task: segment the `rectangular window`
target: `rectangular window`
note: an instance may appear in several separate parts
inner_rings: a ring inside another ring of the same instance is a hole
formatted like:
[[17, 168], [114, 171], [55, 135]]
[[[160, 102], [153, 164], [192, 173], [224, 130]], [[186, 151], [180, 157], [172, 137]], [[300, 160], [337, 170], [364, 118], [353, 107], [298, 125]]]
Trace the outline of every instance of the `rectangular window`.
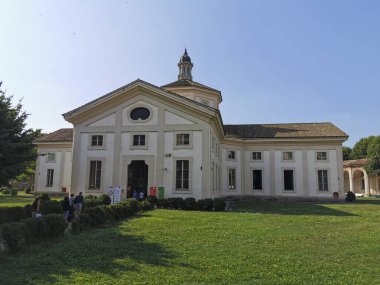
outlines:
[[176, 144], [179, 145], [189, 145], [190, 143], [190, 135], [188, 134], [177, 134], [176, 137]]
[[236, 189], [236, 170], [234, 169], [229, 169], [228, 172], [228, 188], [231, 189]]
[[54, 169], [48, 169], [47, 172], [47, 174], [46, 187], [52, 187], [53, 185]]
[[133, 135], [133, 145], [136, 146], [145, 146], [145, 135]]
[[293, 152], [283, 152], [283, 160], [293, 160]]
[[317, 152], [317, 160], [327, 160], [327, 152]]
[[176, 163], [176, 189], [179, 190], [189, 190], [189, 160], [177, 160]]
[[261, 160], [262, 158], [262, 153], [260, 152], [252, 152], [252, 160]]
[[55, 153], [48, 153], [47, 156], [47, 162], [55, 162]]
[[235, 151], [228, 151], [228, 159], [235, 159]]
[[91, 161], [90, 164], [90, 172], [89, 189], [100, 189], [101, 181], [101, 173], [102, 161]]
[[253, 190], [262, 190], [262, 170], [253, 170], [252, 176], [253, 178]]
[[293, 170], [284, 170], [284, 190], [287, 191], [293, 191], [294, 189], [294, 183]]
[[328, 171], [326, 170], [318, 170], [318, 183], [319, 191], [328, 191]]
[[103, 146], [103, 135], [94, 135], [92, 136], [91, 137], [91, 146]]

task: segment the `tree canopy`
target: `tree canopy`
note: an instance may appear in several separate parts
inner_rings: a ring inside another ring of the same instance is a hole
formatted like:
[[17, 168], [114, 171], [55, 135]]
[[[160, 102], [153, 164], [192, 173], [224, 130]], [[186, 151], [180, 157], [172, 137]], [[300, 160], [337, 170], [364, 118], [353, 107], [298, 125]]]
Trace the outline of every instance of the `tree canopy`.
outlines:
[[358, 141], [351, 150], [350, 148], [346, 147], [342, 147], [343, 155], [343, 160], [354, 159], [368, 159], [368, 160], [364, 167], [367, 172], [369, 176], [373, 176], [380, 175], [380, 136], [368, 136], [370, 137], [363, 138]]
[[25, 172], [29, 165], [34, 162], [37, 156], [36, 149], [32, 143], [40, 134], [41, 130], [26, 129], [26, 120], [29, 114], [26, 113], [22, 108], [21, 100], [13, 107], [12, 102], [13, 96], [6, 97], [6, 91], [1, 90], [2, 82], [0, 82], [0, 184], [7, 184], [9, 180]]

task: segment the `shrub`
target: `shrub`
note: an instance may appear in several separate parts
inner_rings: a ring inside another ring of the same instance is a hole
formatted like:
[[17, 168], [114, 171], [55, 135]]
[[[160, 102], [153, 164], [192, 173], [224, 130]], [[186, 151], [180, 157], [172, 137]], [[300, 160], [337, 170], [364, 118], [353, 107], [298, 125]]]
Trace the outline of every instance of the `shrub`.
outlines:
[[198, 210], [203, 211], [211, 211], [213, 208], [213, 203], [212, 199], [206, 198], [208, 199], [201, 200], [203, 199], [198, 200], [197, 203]]
[[18, 189], [12, 188], [10, 192], [11, 196], [13, 196], [14, 197], [18, 195]]
[[41, 214], [45, 215], [62, 213], [63, 212], [62, 205], [62, 201], [51, 200], [47, 200], [40, 203], [40, 210]]
[[196, 210], [197, 208], [197, 204], [195, 198], [186, 198], [185, 201], [185, 209], [188, 210]]
[[42, 201], [46, 201], [51, 200], [48, 194], [46, 193], [39, 193], [36, 198], [38, 198]]
[[138, 202], [136, 199], [133, 198], [125, 200], [120, 203], [121, 204], [126, 206], [125, 209], [126, 213], [125, 216], [127, 217], [132, 216], [139, 211], [139, 207]]
[[182, 198], [168, 198], [168, 202], [169, 206], [170, 207], [174, 209], [178, 209], [182, 207], [183, 209], [184, 201]]
[[91, 219], [93, 227], [94, 226], [96, 226], [104, 224], [107, 221], [108, 217], [108, 216], [105, 210], [102, 206], [97, 206], [99, 207], [87, 208], [85, 211], [86, 215], [87, 213]]
[[153, 209], [154, 207], [151, 203], [146, 200], [139, 202], [139, 207], [140, 211], [148, 211]]
[[74, 219], [71, 223], [71, 233], [74, 234], [79, 234], [82, 229], [81, 226], [79, 219]]
[[103, 194], [99, 196], [98, 199], [101, 205], [110, 205], [111, 203], [111, 199], [107, 194]]
[[46, 231], [46, 235], [48, 239], [52, 239], [60, 237], [62, 237], [64, 232], [67, 227], [67, 222], [64, 216], [60, 214], [52, 214], [50, 215], [43, 216], [42, 215], [41, 220], [45, 226]]
[[215, 211], [224, 211], [226, 206], [226, 204], [224, 200], [220, 198], [214, 198], [213, 201], [213, 207]]
[[46, 231], [46, 227], [42, 219], [30, 218], [22, 220], [22, 222], [26, 224], [27, 230], [26, 239], [26, 243], [31, 244], [47, 238], [48, 236], [47, 232]]
[[1, 193], [4, 195], [8, 195], [12, 193], [11, 192], [8, 188], [4, 188], [6, 189], [3, 189]]
[[169, 204], [167, 199], [163, 198], [158, 198], [157, 201], [157, 206], [158, 208], [162, 208], [163, 209], [168, 208]]
[[31, 187], [27, 187], [26, 189], [25, 187], [25, 193], [27, 194], [31, 194], [32, 190], [32, 188]]
[[348, 191], [350, 192], [347, 192], [345, 200], [347, 202], [354, 202], [356, 199], [356, 197], [355, 193], [352, 192], [352, 191]]
[[27, 234], [27, 228], [25, 224], [25, 223], [20, 222], [16, 222], [14, 223], [10, 223], [1, 225], [0, 228], [0, 234], [2, 239], [8, 247], [8, 248], [12, 250], [16, 250], [22, 247], [25, 242], [26, 232]]
[[124, 214], [124, 207], [126, 207], [126, 205], [119, 204], [115, 204], [110, 206], [110, 211], [113, 218], [113, 219], [118, 220], [123, 219], [125, 217]]
[[86, 196], [85, 201], [84, 199], [84, 203], [87, 209], [88, 208], [95, 207], [100, 205], [100, 203], [97, 197], [90, 195], [88, 195], [89, 197]]
[[81, 231], [82, 230], [89, 229], [93, 224], [92, 218], [87, 214], [82, 212], [78, 218], [74, 220], [79, 222]]
[[155, 205], [157, 204], [157, 197], [152, 195], [147, 196], [147, 199], [146, 199], [150, 204]]
[[28, 207], [24, 207], [17, 206], [13, 207], [0, 207], [0, 224], [2, 224], [21, 221], [21, 219], [25, 219], [31, 217], [31, 211], [28, 211]]

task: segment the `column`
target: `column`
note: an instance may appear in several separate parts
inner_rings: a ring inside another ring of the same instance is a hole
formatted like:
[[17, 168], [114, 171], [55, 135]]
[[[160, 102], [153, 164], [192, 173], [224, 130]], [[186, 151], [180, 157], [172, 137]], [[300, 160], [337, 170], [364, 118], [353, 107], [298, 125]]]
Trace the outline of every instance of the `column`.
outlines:
[[354, 192], [353, 185], [353, 177], [352, 168], [350, 168], [349, 171], [349, 179], [350, 191], [353, 192]]
[[365, 189], [365, 195], [366, 197], [370, 196], [369, 187], [368, 175], [367, 175], [366, 171], [363, 170], [364, 175]]

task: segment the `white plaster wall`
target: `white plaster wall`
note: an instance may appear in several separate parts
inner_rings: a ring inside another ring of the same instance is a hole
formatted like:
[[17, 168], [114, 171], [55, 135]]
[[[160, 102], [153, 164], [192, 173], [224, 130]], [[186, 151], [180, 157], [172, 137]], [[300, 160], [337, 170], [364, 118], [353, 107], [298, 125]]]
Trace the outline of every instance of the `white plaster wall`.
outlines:
[[[302, 150], [288, 150], [293, 151], [294, 159], [293, 161], [282, 161], [282, 153], [287, 150], [277, 150], [274, 152], [275, 160], [274, 164], [275, 168], [275, 194], [281, 196], [304, 196], [303, 181], [303, 171]], [[294, 191], [284, 191], [283, 178], [283, 169], [294, 169]]]
[[[157, 125], [158, 121], [158, 107], [157, 107], [142, 100], [140, 100], [136, 102], [126, 106], [126, 107], [122, 109], [122, 124], [125, 126], [129, 126], [138, 124], [139, 125]], [[152, 118], [146, 122], [138, 122], [131, 120], [130, 115], [129, 117], [129, 112], [136, 107], [140, 107], [141, 106], [145, 107], [147, 106], [151, 108], [152, 110]]]
[[107, 116], [90, 124], [89, 126], [114, 126], [115, 124], [116, 118], [116, 114], [114, 113], [112, 114]]
[[[309, 189], [309, 195], [312, 197], [324, 197], [333, 198], [333, 192], [337, 192], [339, 191], [337, 167], [337, 154], [336, 150], [308, 150], [307, 153], [308, 167]], [[317, 171], [319, 170], [328, 170], [329, 187], [329, 191], [318, 191], [318, 182]], [[326, 151], [328, 155], [328, 161], [316, 161], [316, 151]]]
[[[189, 197], [193, 197], [197, 199], [202, 199], [202, 170], [200, 169], [202, 165], [202, 131], [192, 131], [193, 149], [174, 149], [174, 144], [175, 144], [173, 132], [165, 132], [164, 135], [164, 164], [163, 168], [168, 170], [164, 170], [163, 175], [163, 179], [165, 190], [165, 197], [182, 197], [184, 198]], [[192, 157], [193, 159], [192, 164], [191, 175], [192, 191], [188, 194], [181, 192], [181, 194], [176, 194], [175, 191], [174, 179], [175, 171], [175, 166], [173, 162], [174, 157], [178, 158], [185, 157], [183, 158]], [[166, 157], [169, 155], [170, 153], [170, 157]]]
[[104, 193], [106, 188], [112, 185], [113, 171], [113, 161], [114, 139], [114, 133], [105, 133], [105, 149], [89, 149], [89, 140], [92, 133], [81, 133], [80, 138], [79, 165], [78, 182], [77, 189], [85, 189], [86, 193], [90, 195], [91, 191], [87, 189], [88, 180], [88, 173], [89, 169], [88, 162], [88, 158], [105, 158], [104, 172], [102, 175], [104, 189], [100, 189]]
[[[71, 180], [66, 178], [71, 176], [71, 160], [66, 158], [68, 153], [71, 157], [71, 149], [63, 148], [50, 148], [38, 147], [38, 153], [55, 153], [55, 162], [47, 162], [47, 155], [38, 157], [37, 167], [36, 171], [37, 171], [36, 179], [35, 183], [36, 191], [41, 192], [55, 192], [62, 193], [62, 187], [70, 187]], [[47, 177], [47, 169], [54, 169], [53, 183], [53, 187], [46, 187]]]
[[[242, 188], [243, 184], [242, 182], [241, 163], [241, 159], [242, 155], [240, 149], [228, 148], [223, 148], [221, 152], [222, 152], [222, 173], [220, 178], [221, 180], [222, 195], [241, 195], [242, 193]], [[228, 188], [228, 169], [229, 169], [232, 168], [236, 169], [236, 189], [233, 190]], [[235, 152], [235, 158], [237, 159], [233, 160], [227, 159], [228, 153], [230, 150]]]
[[165, 111], [165, 124], [170, 124], [168, 125], [175, 124], [185, 124], [189, 125], [190, 124], [194, 124], [194, 123], [190, 121], [172, 113], [167, 111]]
[[63, 170], [63, 174], [62, 187], [66, 187], [66, 191], [67, 193], [70, 192], [71, 186], [71, 182], [72, 164], [72, 151], [64, 151], [65, 159]]

